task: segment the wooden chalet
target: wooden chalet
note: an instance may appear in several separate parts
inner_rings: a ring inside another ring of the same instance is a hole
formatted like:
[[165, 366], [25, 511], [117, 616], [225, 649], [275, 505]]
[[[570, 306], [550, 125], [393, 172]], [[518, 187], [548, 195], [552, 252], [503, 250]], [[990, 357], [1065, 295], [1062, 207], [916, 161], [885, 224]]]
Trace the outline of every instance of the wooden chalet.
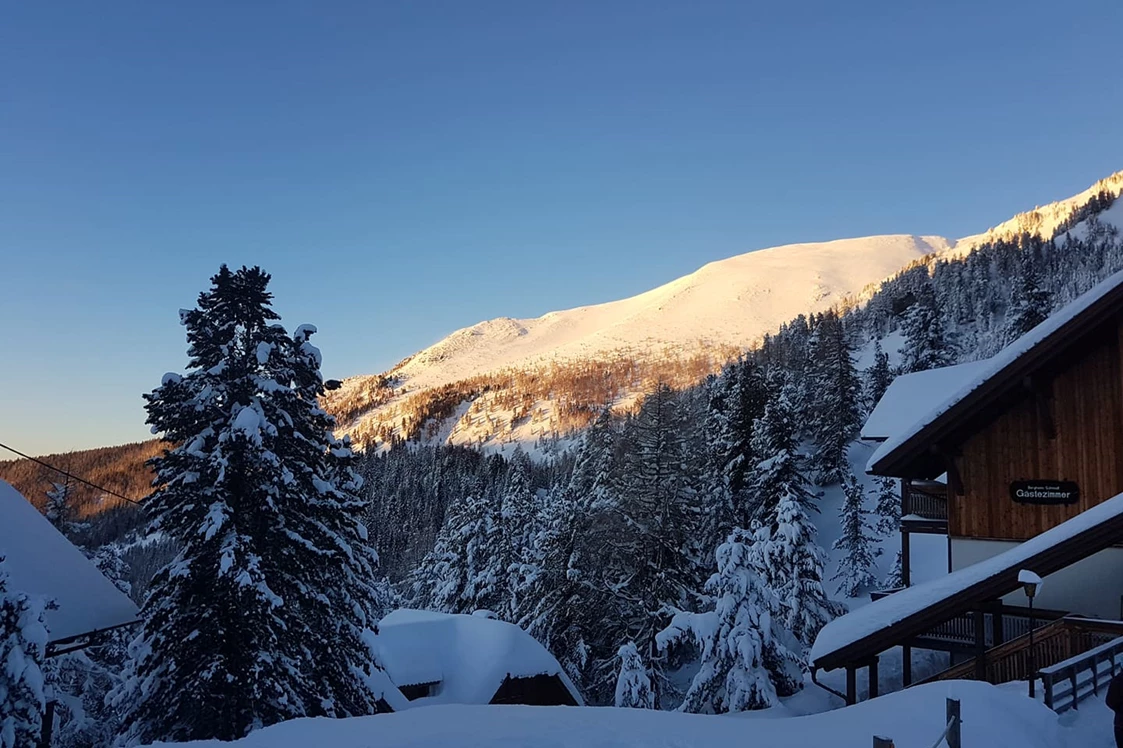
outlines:
[[[1045, 578], [1036, 602], [1040, 619], [1055, 619], [1057, 630], [1066, 627], [1067, 646], [1051, 654], [1042, 649], [1035, 665], [1042, 667], [1123, 632], [1123, 493], [1123, 273], [1113, 275], [989, 360], [900, 378], [887, 392], [862, 434], [881, 443], [868, 462], [868, 473], [902, 479], [902, 545], [907, 557], [909, 535], [914, 532], [947, 533], [948, 576], [875, 597], [874, 602], [825, 626], [811, 654], [816, 670], [847, 669], [847, 701], [857, 700], [856, 671], [869, 668], [869, 695], [877, 695], [877, 655], [899, 645], [905, 649], [905, 686], [911, 682], [911, 647], [942, 649], [961, 661], [954, 673], [992, 680], [1027, 677], [1024, 647], [1013, 646], [1029, 628], [1018, 576], [1026, 568]], [[891, 416], [910, 423], [907, 427], [878, 425]]]

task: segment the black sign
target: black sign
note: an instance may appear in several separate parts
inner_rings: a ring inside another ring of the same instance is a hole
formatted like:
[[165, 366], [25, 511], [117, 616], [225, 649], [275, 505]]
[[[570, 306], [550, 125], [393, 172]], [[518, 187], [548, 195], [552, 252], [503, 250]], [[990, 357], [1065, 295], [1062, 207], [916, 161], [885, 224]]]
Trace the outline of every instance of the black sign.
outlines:
[[1079, 488], [1076, 482], [1068, 481], [1015, 481], [1010, 484], [1010, 494], [1013, 501], [1024, 504], [1045, 505], [1068, 505], [1077, 503], [1079, 499]]

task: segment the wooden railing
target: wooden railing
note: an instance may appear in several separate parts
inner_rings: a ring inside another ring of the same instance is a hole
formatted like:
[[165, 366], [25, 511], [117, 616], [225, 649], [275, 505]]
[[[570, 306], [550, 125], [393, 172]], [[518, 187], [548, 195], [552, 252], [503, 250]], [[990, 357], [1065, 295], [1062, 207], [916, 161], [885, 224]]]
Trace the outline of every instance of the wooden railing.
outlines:
[[[1086, 653], [1123, 635], [1123, 622], [1067, 617], [1050, 622], [1034, 630], [1033, 640], [1034, 665], [1038, 671]], [[1029, 635], [1025, 634], [990, 649], [985, 654], [984, 664], [985, 680], [993, 684], [1029, 679]], [[978, 679], [976, 659], [970, 659], [920, 682], [960, 679]]]
[[1091, 695], [1098, 695], [1101, 685], [1106, 688], [1120, 666], [1120, 660], [1123, 655], [1123, 637], [1119, 637], [1086, 652], [1040, 670], [1040, 676], [1043, 686], [1045, 704], [1058, 713], [1077, 708], [1080, 701]]
[[906, 481], [902, 481], [902, 515], [915, 515], [929, 519], [946, 521], [948, 517], [948, 511], [946, 493], [938, 493], [934, 491], [927, 491], [911, 485]]

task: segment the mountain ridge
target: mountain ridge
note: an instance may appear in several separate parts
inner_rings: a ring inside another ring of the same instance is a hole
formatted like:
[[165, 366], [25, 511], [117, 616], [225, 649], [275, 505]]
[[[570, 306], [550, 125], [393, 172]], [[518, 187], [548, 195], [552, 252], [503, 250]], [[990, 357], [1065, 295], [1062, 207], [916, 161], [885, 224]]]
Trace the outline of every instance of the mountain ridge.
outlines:
[[[533, 318], [498, 317], [463, 327], [405, 359], [383, 374], [348, 378], [338, 399], [359, 404], [343, 410], [342, 429], [366, 446], [399, 438], [416, 438], [422, 428], [387, 427], [388, 416], [398, 420], [411, 414], [407, 400], [472, 381], [485, 389], [507, 386], [501, 382], [509, 373], [601, 362], [627, 356], [642, 362], [656, 362], [673, 356], [702, 357], [711, 354], [727, 359], [758, 344], [763, 337], [800, 315], [857, 305], [869, 299], [885, 281], [913, 265], [963, 257], [984, 244], [1026, 234], [1051, 239], [1076, 213], [1103, 192], [1115, 198], [1123, 189], [1122, 170], [1100, 180], [1079, 194], [1013, 216], [981, 233], [955, 240], [933, 235], [888, 234], [764, 248], [707, 263], [691, 273], [631, 297], [555, 311]], [[502, 446], [504, 439], [491, 424], [483, 430], [436, 424], [426, 430], [451, 443]], [[512, 417], [506, 438], [513, 442], [535, 441], [551, 429], [520, 433]], [[466, 416], [467, 410], [444, 407], [435, 412], [422, 408], [420, 421]], [[618, 408], [634, 402], [634, 386], [606, 398]], [[488, 396], [469, 387], [463, 387], [465, 401]]]

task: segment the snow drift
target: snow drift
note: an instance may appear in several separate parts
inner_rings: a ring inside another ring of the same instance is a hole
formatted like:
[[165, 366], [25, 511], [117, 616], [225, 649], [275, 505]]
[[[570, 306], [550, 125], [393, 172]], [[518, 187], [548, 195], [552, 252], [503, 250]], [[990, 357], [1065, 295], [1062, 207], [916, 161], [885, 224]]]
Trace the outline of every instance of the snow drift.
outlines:
[[299, 748], [314, 746], [334, 748], [708, 748], [719, 746], [754, 748], [806, 748], [819, 745], [835, 748], [870, 748], [874, 734], [890, 738], [899, 746], [932, 746], [945, 727], [945, 696], [961, 699], [964, 745], [998, 748], [1075, 748], [1053, 712], [1024, 696], [978, 682], [955, 681], [918, 687], [833, 712], [785, 719], [760, 719], [708, 716], [613, 708], [436, 705], [394, 714], [341, 720], [319, 719], [298, 720], [264, 729], [233, 743], [208, 741], [186, 744], [198, 748]]

